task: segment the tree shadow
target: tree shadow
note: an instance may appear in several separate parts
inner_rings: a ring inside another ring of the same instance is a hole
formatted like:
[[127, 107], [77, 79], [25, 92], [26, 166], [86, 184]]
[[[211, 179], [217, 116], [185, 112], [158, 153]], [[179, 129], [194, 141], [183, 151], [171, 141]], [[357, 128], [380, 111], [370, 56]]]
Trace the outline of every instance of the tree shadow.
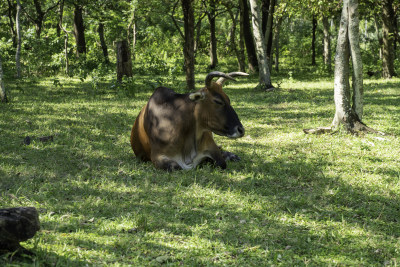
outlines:
[[[168, 255], [163, 262], [189, 265], [230, 264], [269, 265], [281, 262], [302, 265], [309, 261], [319, 264], [330, 264], [329, 259], [342, 259], [343, 264], [383, 264], [392, 258], [396, 258], [397, 240], [400, 232], [398, 219], [400, 200], [395, 191], [375, 192], [377, 187], [357, 184], [346, 180], [347, 176], [331, 169], [339, 164], [335, 158], [303, 152], [302, 148], [308, 146], [299, 140], [280, 144], [281, 154], [264, 153], [272, 148], [269, 143], [249, 142], [240, 139], [233, 145], [241, 158], [242, 162], [229, 162], [227, 170], [222, 171], [207, 165], [193, 170], [168, 173], [154, 169], [151, 163], [143, 163], [135, 159], [129, 145], [129, 129], [149, 93], [145, 93], [136, 100], [96, 98], [101, 103], [88, 101], [83, 93], [76, 96], [60, 94], [49, 95], [40, 107], [30, 108], [28, 98], [8, 109], [3, 109], [4, 119], [1, 123], [0, 140], [1, 159], [0, 168], [1, 183], [0, 187], [5, 203], [21, 204], [34, 203], [42, 210], [42, 230], [38, 236], [46, 245], [35, 247], [36, 260], [55, 264], [80, 265], [100, 263], [89, 254], [81, 259], [73, 255], [54, 252], [59, 250], [44, 247], [62, 243], [73, 250], [78, 248], [106, 255], [115, 263], [157, 263], [157, 257]], [[228, 88], [238, 106], [237, 111], [244, 122], [255, 120], [261, 125], [251, 125], [249, 132], [254, 139], [266, 137], [270, 131], [283, 131], [285, 124], [299, 125], [311, 115], [305, 110], [291, 111], [292, 105], [328, 103], [329, 94], [324, 91], [319, 96], [304, 93], [299, 88], [270, 95]], [[29, 147], [21, 144], [25, 133], [41, 134], [50, 130], [57, 134], [51, 143], [34, 142]], [[377, 166], [375, 173], [392, 184], [399, 179], [399, 172], [387, 166]], [[320, 110], [312, 116], [330, 120], [330, 114]], [[385, 162], [385, 156], [370, 153], [376, 162]], [[59, 105], [69, 100], [77, 101], [75, 108]], [[95, 242], [87, 238], [89, 233], [99, 237]], [[10, 200], [6, 192], [13, 194], [17, 200]], [[273, 124], [273, 128], [266, 130], [263, 124]], [[392, 105], [397, 99], [395, 95], [390, 95]], [[251, 109], [250, 104], [258, 106], [259, 110]], [[292, 103], [286, 106], [278, 106], [282, 102]], [[373, 103], [384, 104], [377, 99]], [[190, 242], [199, 246], [186, 245]], [[27, 117], [31, 123], [25, 123]]]

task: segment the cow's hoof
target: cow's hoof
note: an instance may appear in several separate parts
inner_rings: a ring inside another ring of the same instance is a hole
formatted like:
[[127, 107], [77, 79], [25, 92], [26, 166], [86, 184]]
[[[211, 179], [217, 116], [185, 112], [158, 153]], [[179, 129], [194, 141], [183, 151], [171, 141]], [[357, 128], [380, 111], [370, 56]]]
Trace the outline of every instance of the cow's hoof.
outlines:
[[222, 153], [225, 160], [228, 161], [239, 161], [242, 159], [239, 156], [231, 152], [225, 151], [222, 152]]

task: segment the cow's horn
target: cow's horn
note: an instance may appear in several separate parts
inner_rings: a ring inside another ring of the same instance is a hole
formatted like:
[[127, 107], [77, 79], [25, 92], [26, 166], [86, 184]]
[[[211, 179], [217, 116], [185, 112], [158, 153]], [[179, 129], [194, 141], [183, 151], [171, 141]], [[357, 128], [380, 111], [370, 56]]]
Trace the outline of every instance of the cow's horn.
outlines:
[[[228, 73], [229, 78], [230, 77], [243, 76], [248, 76], [249, 74], [242, 72], [230, 72], [232, 73]], [[218, 79], [217, 82], [218, 83], [222, 85], [225, 82], [226, 78], [224, 77], [222, 77]]]
[[225, 79], [235, 80], [230, 76], [222, 72], [217, 71], [213, 71], [208, 74], [205, 79], [205, 84], [208, 89], [211, 85], [211, 82], [214, 77], [223, 77]]

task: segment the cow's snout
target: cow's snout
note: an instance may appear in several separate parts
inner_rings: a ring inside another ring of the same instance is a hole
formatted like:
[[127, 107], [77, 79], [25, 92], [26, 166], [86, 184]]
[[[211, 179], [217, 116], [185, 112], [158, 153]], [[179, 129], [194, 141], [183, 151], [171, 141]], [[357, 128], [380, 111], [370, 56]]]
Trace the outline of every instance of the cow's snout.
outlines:
[[243, 126], [240, 125], [235, 127], [237, 129], [235, 129], [236, 131], [239, 135], [239, 137], [243, 137], [245, 132], [245, 130]]
[[234, 130], [232, 134], [227, 135], [227, 137], [232, 138], [239, 138], [244, 136], [245, 130], [243, 126], [239, 125], [238, 125], [234, 127]]

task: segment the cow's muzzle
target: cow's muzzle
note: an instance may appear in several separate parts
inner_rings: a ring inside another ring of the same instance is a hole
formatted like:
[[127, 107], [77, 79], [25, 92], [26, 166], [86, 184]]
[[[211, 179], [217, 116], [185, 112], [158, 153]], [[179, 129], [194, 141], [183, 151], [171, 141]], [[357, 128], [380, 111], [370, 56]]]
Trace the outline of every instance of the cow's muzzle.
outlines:
[[234, 131], [233, 134], [228, 134], [227, 137], [232, 138], [238, 138], [243, 137], [245, 133], [245, 129], [244, 128], [242, 125], [239, 125], [234, 127]]

